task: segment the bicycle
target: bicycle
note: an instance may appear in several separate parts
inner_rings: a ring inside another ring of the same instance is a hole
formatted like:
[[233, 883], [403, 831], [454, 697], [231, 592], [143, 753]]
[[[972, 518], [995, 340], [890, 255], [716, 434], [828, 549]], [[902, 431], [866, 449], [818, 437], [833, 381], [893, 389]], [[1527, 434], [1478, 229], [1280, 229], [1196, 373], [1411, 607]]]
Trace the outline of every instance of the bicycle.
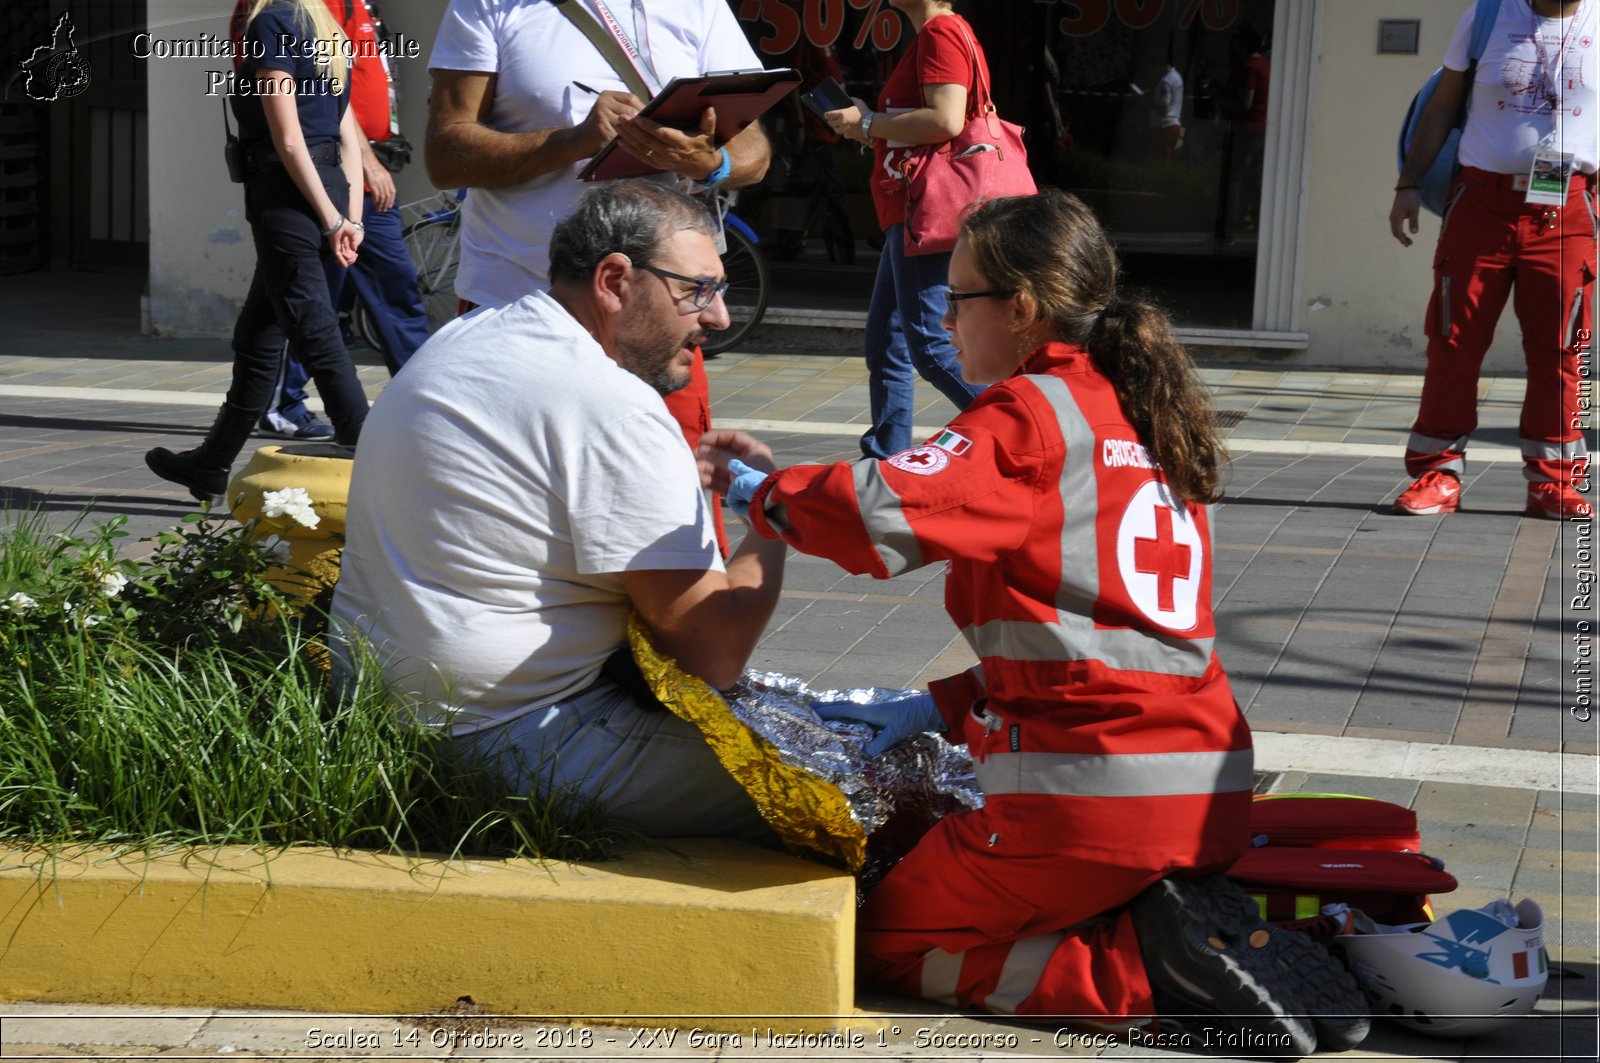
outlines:
[[730, 286], [724, 297], [732, 322], [729, 329], [711, 335], [702, 346], [702, 355], [711, 359], [743, 342], [759, 325], [767, 307], [770, 290], [768, 270], [764, 254], [758, 246], [760, 238], [752, 228], [728, 208], [737, 193], [718, 196], [718, 208], [722, 218], [726, 249], [722, 255], [724, 274]]
[[[459, 301], [453, 288], [459, 261], [460, 205], [468, 190], [446, 192], [400, 207], [406, 221], [401, 233], [417, 270], [417, 281], [433, 331], [457, 316]], [[727, 248], [721, 259], [730, 286], [724, 298], [734, 324], [728, 329], [711, 335], [701, 349], [706, 357], [714, 357], [742, 342], [758, 325], [766, 309], [769, 296], [769, 275], [756, 232], [728, 208], [734, 194], [718, 196]], [[366, 308], [358, 302], [352, 313], [353, 327], [364, 341], [378, 349]]]

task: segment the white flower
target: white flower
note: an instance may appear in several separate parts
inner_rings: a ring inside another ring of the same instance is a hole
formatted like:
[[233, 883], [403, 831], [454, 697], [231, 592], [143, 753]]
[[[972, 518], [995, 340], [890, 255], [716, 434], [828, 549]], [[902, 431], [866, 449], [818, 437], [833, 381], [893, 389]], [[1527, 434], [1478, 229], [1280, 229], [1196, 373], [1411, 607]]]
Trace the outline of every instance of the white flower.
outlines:
[[9, 612], [22, 613], [37, 606], [37, 600], [27, 594], [19, 591], [11, 594], [0, 608]]
[[68, 616], [72, 615], [76, 607], [71, 601], [64, 601], [62, 606], [64, 614]]
[[83, 627], [87, 628], [95, 626], [106, 617], [102, 615], [91, 615], [83, 616], [81, 622]]
[[318, 526], [320, 519], [313, 509], [313, 500], [305, 489], [296, 487], [266, 492], [263, 497], [263, 512], [266, 517], [273, 518], [287, 516], [303, 527], [313, 529]]
[[102, 592], [108, 597], [116, 597], [129, 582], [128, 577], [120, 572], [113, 571], [103, 574], [100, 578]]

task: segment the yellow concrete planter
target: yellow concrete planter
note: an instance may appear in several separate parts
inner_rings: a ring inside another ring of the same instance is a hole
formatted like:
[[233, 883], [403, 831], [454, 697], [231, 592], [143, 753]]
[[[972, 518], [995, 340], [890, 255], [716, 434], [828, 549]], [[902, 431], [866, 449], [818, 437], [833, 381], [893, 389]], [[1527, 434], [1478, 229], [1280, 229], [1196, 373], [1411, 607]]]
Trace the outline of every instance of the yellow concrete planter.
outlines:
[[266, 492], [301, 487], [311, 496], [319, 521], [317, 529], [304, 528], [287, 519], [276, 521], [271, 528], [263, 527], [261, 534], [277, 534], [289, 544], [287, 564], [275, 582], [284, 590], [300, 598], [312, 598], [323, 585], [333, 583], [337, 577], [339, 552], [342, 548], [354, 451], [328, 443], [260, 447], [242, 470], [230, 481], [227, 496], [234, 517], [242, 523], [261, 515]]
[[740, 1029], [750, 1021], [716, 1017], [758, 1016], [782, 1030], [833, 1025], [798, 1016], [847, 1016], [852, 1010], [855, 883], [851, 876], [800, 859], [731, 841], [686, 840], [603, 864], [541, 866], [529, 861], [408, 861], [399, 857], [298, 848], [267, 856], [239, 847], [151, 858], [94, 852], [55, 859], [0, 849], [0, 1000], [260, 1008], [363, 1014], [408, 1014], [439, 1010], [465, 995], [500, 1013], [628, 1023], [633, 1018], [679, 1015], [708, 1028]]

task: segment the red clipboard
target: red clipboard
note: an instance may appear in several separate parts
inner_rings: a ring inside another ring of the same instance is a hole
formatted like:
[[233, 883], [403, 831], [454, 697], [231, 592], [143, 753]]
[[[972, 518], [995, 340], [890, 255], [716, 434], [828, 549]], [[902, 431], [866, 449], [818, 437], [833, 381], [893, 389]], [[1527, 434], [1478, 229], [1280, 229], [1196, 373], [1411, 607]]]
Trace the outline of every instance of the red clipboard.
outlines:
[[[714, 107], [717, 121], [715, 136], [718, 147], [735, 137], [801, 83], [800, 73], [792, 68], [706, 75], [674, 79], [646, 103], [640, 114], [664, 125], [685, 130], [697, 130], [704, 108]], [[583, 181], [610, 180], [660, 173], [665, 171], [627, 153], [615, 138], [587, 163], [577, 177]]]

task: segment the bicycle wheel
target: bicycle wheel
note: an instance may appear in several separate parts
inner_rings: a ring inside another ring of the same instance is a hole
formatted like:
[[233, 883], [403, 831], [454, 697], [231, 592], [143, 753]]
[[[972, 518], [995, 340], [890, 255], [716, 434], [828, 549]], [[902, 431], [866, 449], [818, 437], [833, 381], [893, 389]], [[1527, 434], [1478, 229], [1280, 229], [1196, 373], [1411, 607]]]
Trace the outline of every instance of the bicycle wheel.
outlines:
[[736, 226], [728, 225], [725, 229], [727, 248], [722, 260], [725, 276], [730, 285], [725, 297], [732, 321], [731, 328], [711, 334], [702, 348], [704, 356], [712, 357], [732, 348], [746, 339], [759, 323], [766, 308], [769, 296], [769, 283], [767, 266], [762, 250]]
[[353, 302], [351, 312], [351, 322], [354, 335], [371, 348], [381, 353], [386, 353], [379, 333], [373, 322], [372, 312], [363, 299], [358, 296]]
[[418, 286], [427, 312], [431, 329], [435, 331], [457, 316], [459, 301], [454, 289], [454, 281], [459, 263], [459, 212], [450, 213], [422, 220], [406, 228], [402, 235], [416, 269]]

